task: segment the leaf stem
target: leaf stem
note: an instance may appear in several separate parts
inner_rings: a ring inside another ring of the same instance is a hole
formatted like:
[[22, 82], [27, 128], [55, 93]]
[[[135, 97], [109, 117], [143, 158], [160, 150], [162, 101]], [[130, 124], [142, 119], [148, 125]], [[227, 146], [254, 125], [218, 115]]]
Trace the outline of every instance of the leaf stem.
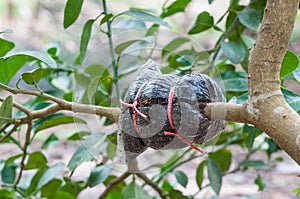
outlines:
[[[112, 61], [112, 65], [114, 76], [114, 83], [116, 91], [117, 99], [118, 106], [120, 106], [119, 99], [121, 99], [120, 87], [119, 84], [118, 69], [118, 65], [116, 61], [116, 58], [114, 52], [114, 47], [112, 38], [111, 21], [109, 20], [105, 23], [107, 23], [107, 32], [106, 34], [108, 38], [109, 46], [109, 50]], [[109, 14], [107, 12], [107, 9], [106, 0], [102, 0], [103, 6], [103, 14], [105, 15]]]

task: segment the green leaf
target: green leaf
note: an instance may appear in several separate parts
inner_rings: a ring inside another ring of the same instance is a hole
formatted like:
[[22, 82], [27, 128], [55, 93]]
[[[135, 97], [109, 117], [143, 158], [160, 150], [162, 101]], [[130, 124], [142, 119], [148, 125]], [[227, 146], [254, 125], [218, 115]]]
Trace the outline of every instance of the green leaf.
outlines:
[[76, 197], [82, 190], [86, 188], [86, 180], [80, 181], [71, 181], [70, 179], [66, 178], [64, 178], [65, 182], [64, 187], [63, 185], [60, 189], [60, 191], [68, 192], [67, 193], [71, 194], [71, 195]]
[[57, 68], [57, 64], [54, 59], [50, 56], [48, 54], [36, 51], [21, 51], [19, 52], [13, 53], [4, 57], [6, 59], [15, 56], [26, 56], [36, 60], [38, 60], [46, 64], [51, 68]]
[[260, 160], [245, 160], [247, 161], [243, 161], [241, 164], [241, 166], [248, 167], [263, 168], [266, 166], [264, 162]]
[[41, 196], [44, 198], [52, 198], [52, 197], [57, 191], [60, 187], [60, 186], [62, 183], [62, 181], [58, 179], [54, 179], [52, 180], [43, 186], [41, 190]]
[[162, 49], [162, 53], [161, 56], [163, 57], [167, 54], [171, 52], [171, 53], [176, 49], [185, 43], [190, 41], [190, 39], [182, 37], [179, 37], [173, 40], [169, 43]]
[[183, 193], [182, 192], [178, 190], [172, 189], [169, 193], [170, 198], [173, 199], [188, 199], [188, 197], [183, 195]]
[[12, 96], [8, 96], [2, 103], [0, 109], [0, 127], [11, 120], [12, 118], [12, 109], [13, 107]]
[[77, 118], [70, 116], [61, 115], [57, 115], [57, 116], [52, 117], [38, 125], [34, 132], [34, 133], [38, 133], [38, 132], [43, 130], [49, 128], [56, 126], [65, 124], [78, 123], [86, 123], [85, 121], [79, 118]]
[[184, 12], [186, 7], [191, 1], [192, 0], [176, 0], [176, 1], [171, 4], [171, 5], [164, 9], [162, 14], [161, 15], [162, 18], [164, 18], [175, 14], [179, 12]]
[[176, 179], [178, 183], [182, 186], [186, 188], [186, 187], [188, 183], [188, 179], [187, 175], [183, 172], [179, 170], [180, 171], [176, 171], [175, 174]]
[[15, 180], [16, 176], [16, 171], [17, 165], [13, 163], [5, 165], [1, 172], [1, 179], [3, 183], [9, 184], [13, 184]]
[[220, 43], [221, 47], [222, 50], [224, 54], [232, 63], [237, 64], [241, 63], [245, 58], [246, 54], [247, 54], [245, 45], [242, 39], [238, 39], [234, 41], [229, 41], [227, 42], [223, 41]]
[[280, 148], [273, 140], [269, 138], [265, 138], [266, 143], [268, 144], [268, 148], [266, 152], [267, 152], [268, 157], [270, 160], [271, 155], [275, 152], [279, 150], [280, 150]]
[[211, 28], [214, 26], [214, 19], [207, 11], [203, 11], [205, 12], [200, 13], [197, 18], [196, 21], [192, 27], [189, 31], [188, 34], [194, 34], [202, 32]]
[[209, 158], [207, 160], [208, 178], [210, 182], [210, 185], [218, 196], [221, 188], [222, 182], [222, 172], [220, 168], [217, 163], [213, 160]]
[[26, 170], [35, 169], [39, 169], [46, 168], [47, 166], [47, 160], [45, 156], [41, 152], [37, 151], [37, 152], [32, 153], [29, 155], [29, 159], [28, 159], [27, 163], [24, 168]]
[[290, 106], [297, 112], [299, 112], [300, 110], [300, 95], [297, 94], [292, 91], [285, 89], [282, 88], [281, 90], [283, 94], [285, 99]]
[[240, 23], [247, 27], [248, 28], [254, 31], [256, 31], [258, 28], [260, 24], [262, 16], [262, 12], [258, 9], [255, 9], [247, 7], [246, 8], [239, 12], [238, 11], [238, 16]]
[[258, 176], [255, 180], [255, 184], [258, 185], [259, 189], [259, 191], [262, 191], [266, 186], [266, 185], [261, 176], [262, 175], [258, 175]]
[[207, 162], [208, 161], [204, 161], [200, 164], [199, 165], [196, 172], [196, 181], [199, 188], [200, 189], [202, 189], [202, 185], [204, 178], [204, 167], [206, 166]]
[[170, 28], [169, 24], [159, 17], [153, 15], [148, 13], [141, 10], [130, 10], [123, 12], [118, 15], [126, 15], [140, 20], [148, 22], [152, 22], [152, 23], [167, 27], [168, 28]]
[[67, 28], [75, 22], [79, 15], [80, 14], [83, 2], [83, 0], [68, 0], [65, 7], [64, 12], [64, 22], [63, 22], [65, 30]]
[[230, 78], [228, 79], [224, 79], [223, 81], [225, 88], [226, 91], [229, 92], [227, 91], [239, 92], [243, 92], [248, 91], [248, 84], [247, 79], [243, 78]]
[[104, 141], [106, 137], [106, 134], [104, 133], [98, 132], [100, 133], [95, 133], [90, 135], [90, 136], [85, 137], [81, 144], [77, 149], [73, 155], [71, 159], [68, 164], [68, 168], [72, 171], [79, 165], [84, 162], [92, 160], [94, 157], [94, 156], [98, 155], [103, 148], [106, 147], [106, 143]]
[[285, 76], [291, 73], [295, 70], [296, 70], [299, 64], [299, 59], [297, 55], [293, 52], [289, 50], [287, 50], [281, 65], [280, 77], [281, 79]]
[[0, 82], [4, 84], [8, 84], [10, 81], [15, 75], [21, 67], [25, 64], [27, 60], [26, 56], [14, 56], [3, 59], [5, 58], [0, 58]]
[[15, 199], [16, 197], [15, 192], [11, 190], [5, 189], [1, 189], [0, 192], [1, 199]]
[[120, 55], [125, 50], [130, 46], [138, 42], [145, 42], [149, 43], [151, 38], [153, 37], [148, 37], [141, 39], [137, 39], [126, 41], [116, 46], [114, 50], [116, 53]]
[[42, 147], [40, 148], [44, 149], [48, 149], [49, 146], [54, 144], [58, 142], [59, 142], [59, 138], [54, 134], [51, 134], [45, 141], [42, 145]]
[[293, 75], [295, 79], [299, 84], [300, 82], [300, 64], [299, 64], [296, 70], [293, 71]]
[[81, 62], [82, 62], [86, 54], [87, 49], [89, 41], [91, 36], [92, 26], [95, 20], [93, 19], [91, 19], [87, 21], [84, 26], [83, 29], [81, 36], [80, 47], [80, 52]]
[[262, 133], [263, 132], [259, 129], [254, 127], [247, 124], [245, 124], [243, 128], [243, 134], [245, 138], [244, 137], [245, 141], [245, 144], [247, 148], [250, 151], [251, 150], [253, 146], [254, 140], [258, 135]]
[[[119, 21], [118, 21], [112, 24], [112, 28], [115, 30], [116, 29], [132, 29], [130, 30], [135, 29], [145, 29], [146, 27], [146, 25], [144, 21], [142, 21], [134, 19], [124, 19]], [[150, 35], [145, 35], [148, 36]]]
[[60, 176], [61, 171], [64, 169], [65, 165], [64, 163], [60, 162], [56, 164], [49, 168], [44, 172], [42, 176], [39, 180], [37, 185], [37, 189], [39, 189], [45, 185], [52, 180], [58, 177], [59, 176]]
[[209, 157], [211, 159], [215, 161], [218, 165], [223, 173], [225, 173], [229, 170], [231, 163], [232, 155], [230, 150], [226, 148], [219, 150], [210, 154]]
[[6, 53], [13, 49], [15, 45], [14, 44], [13, 42], [6, 40], [5, 40], [1, 38], [0, 39], [0, 47], [1, 45], [0, 52], [0, 57], [4, 56]]
[[54, 196], [50, 198], [53, 199], [75, 199], [77, 198], [73, 196], [69, 193], [61, 191], [57, 191], [59, 192], [56, 192]]
[[48, 76], [50, 72], [50, 70], [48, 69], [38, 68], [30, 72], [26, 72], [22, 74], [22, 77], [23, 81], [30, 85], [37, 85], [39, 81], [43, 78]]
[[293, 189], [294, 190], [292, 191], [296, 193], [296, 197], [298, 197], [300, 194], [300, 187]]
[[[110, 193], [121, 193], [122, 189], [123, 190], [126, 185], [127, 184], [123, 181], [119, 183], [110, 190]], [[104, 185], [107, 186], [114, 180], [118, 179], [116, 178], [118, 177], [112, 175], [110, 176], [104, 181]]]
[[110, 167], [105, 165], [101, 165], [91, 170], [91, 173], [88, 180], [88, 183], [90, 187], [93, 187], [99, 184], [104, 182], [108, 177], [112, 170], [112, 167]]
[[140, 186], [135, 183], [136, 182], [131, 182], [130, 184], [125, 187], [122, 191], [122, 199], [142, 199], [140, 198], [147, 199], [151, 199], [151, 195], [150, 197], [147, 192]]
[[78, 132], [77, 132], [67, 138], [67, 140], [74, 141], [80, 140], [85, 136], [87, 136], [91, 134], [90, 132], [82, 131]]
[[105, 23], [111, 19], [114, 15], [112, 14], [108, 14], [106, 15], [101, 19], [100, 24], [101, 25]]

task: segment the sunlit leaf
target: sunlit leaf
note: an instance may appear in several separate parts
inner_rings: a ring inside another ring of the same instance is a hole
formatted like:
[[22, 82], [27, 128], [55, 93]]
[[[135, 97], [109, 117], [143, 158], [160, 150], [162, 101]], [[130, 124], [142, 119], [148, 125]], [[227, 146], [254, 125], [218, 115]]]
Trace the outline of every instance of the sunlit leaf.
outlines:
[[112, 24], [112, 28], [115, 29], [141, 29], [146, 28], [146, 25], [144, 21], [142, 21], [134, 19], [124, 19], [119, 21], [118, 21]]
[[232, 155], [230, 150], [226, 148], [219, 150], [210, 154], [209, 157], [211, 159], [215, 161], [219, 166], [223, 173], [225, 173], [229, 170], [231, 163]]
[[57, 191], [60, 187], [60, 186], [62, 183], [62, 181], [58, 179], [54, 179], [52, 180], [42, 187], [41, 192], [41, 196], [44, 198], [51, 198]]
[[161, 15], [162, 18], [164, 18], [175, 14], [179, 12], [184, 12], [186, 7], [191, 1], [192, 0], [176, 0], [176, 1], [171, 4], [171, 5], [164, 9], [162, 14]]
[[47, 166], [47, 160], [45, 156], [41, 152], [37, 151], [38, 152], [31, 153], [29, 156], [29, 158], [24, 168], [26, 170], [35, 169], [46, 168]]
[[64, 12], [64, 22], [63, 22], [65, 30], [67, 28], [75, 22], [79, 15], [80, 14], [83, 2], [83, 0], [68, 0], [65, 7]]
[[108, 14], [106, 15], [101, 19], [100, 24], [101, 25], [105, 23], [111, 19], [114, 15], [112, 14]]
[[30, 85], [34, 85], [38, 84], [39, 81], [43, 78], [47, 77], [49, 75], [50, 71], [49, 69], [38, 68], [30, 72], [26, 72], [22, 74], [22, 77], [23, 81]]
[[9, 122], [10, 119], [12, 119], [12, 109], [13, 107], [12, 96], [8, 96], [2, 103], [0, 109], [0, 127], [6, 123]]
[[297, 55], [293, 52], [289, 50], [287, 50], [283, 60], [281, 66], [280, 76], [281, 78], [291, 73], [295, 70], [296, 70], [299, 64], [299, 59]]
[[4, 56], [6, 53], [13, 49], [15, 45], [14, 44], [13, 42], [6, 40], [5, 40], [1, 38], [0, 39], [0, 47], [1, 45], [0, 52], [0, 57]]
[[202, 32], [213, 27], [214, 25], [214, 20], [212, 16], [206, 11], [205, 11], [201, 13], [200, 13], [197, 18], [195, 23], [194, 23], [192, 27], [189, 31], [188, 34], [194, 34]]
[[4, 58], [0, 58], [0, 82], [4, 84], [6, 84], [10, 82], [10, 81], [18, 71], [18, 70], [22, 68], [27, 61], [27, 60], [26, 56], [12, 56], [5, 59]]

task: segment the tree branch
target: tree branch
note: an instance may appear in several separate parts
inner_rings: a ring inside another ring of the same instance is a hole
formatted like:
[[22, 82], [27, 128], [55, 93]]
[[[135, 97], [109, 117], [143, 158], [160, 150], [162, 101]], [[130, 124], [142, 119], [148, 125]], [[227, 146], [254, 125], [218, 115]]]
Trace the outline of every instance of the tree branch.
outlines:
[[113, 188], [117, 185], [123, 181], [129, 176], [132, 174], [127, 172], [123, 174], [119, 177], [111, 181], [107, 187], [106, 188], [104, 192], [100, 195], [98, 199], [104, 199]]
[[146, 174], [140, 173], [136, 173], [137, 176], [143, 180], [144, 180], [145, 183], [149, 185], [156, 191], [157, 191], [162, 199], [166, 199], [168, 198], [166, 193], [154, 182], [145, 175]]

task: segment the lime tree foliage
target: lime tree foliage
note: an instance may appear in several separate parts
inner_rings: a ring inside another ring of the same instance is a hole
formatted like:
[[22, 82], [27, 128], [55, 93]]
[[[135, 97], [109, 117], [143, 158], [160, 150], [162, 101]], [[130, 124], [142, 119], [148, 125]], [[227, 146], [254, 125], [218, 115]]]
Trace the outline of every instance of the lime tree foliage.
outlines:
[[[202, 190], [211, 188], [216, 196], [220, 194], [223, 176], [236, 172], [255, 171], [258, 175], [253, 181], [261, 191], [267, 186], [261, 174], [263, 169], [267, 168], [276, 161], [282, 161], [282, 158], [274, 157], [273, 153], [281, 149], [259, 129], [251, 125], [228, 122], [226, 129], [219, 137], [203, 146], [204, 148], [214, 144], [215, 148], [202, 159], [197, 151], [187, 150], [181, 154], [175, 152], [166, 162], [165, 166], [152, 165], [153, 168], [158, 166], [160, 171], [150, 177], [141, 173], [134, 174], [114, 172], [106, 163], [116, 156], [116, 132], [106, 133], [77, 132], [62, 141], [55, 133], [46, 138], [38, 151], [32, 151], [30, 146], [37, 136], [47, 129], [72, 123], [87, 124], [86, 120], [60, 112], [60, 110], [72, 110], [72, 87], [77, 81], [87, 92], [93, 88], [93, 105], [110, 107], [112, 95], [120, 99], [122, 95], [119, 88], [119, 79], [135, 71], [138, 67], [128, 68], [122, 73], [118, 72], [119, 65], [118, 58], [125, 50], [138, 43], [145, 42], [150, 35], [154, 37], [161, 28], [171, 28], [168, 19], [185, 10], [192, 0], [180, 0], [164, 3], [161, 10], [155, 12], [151, 9], [132, 8], [120, 13], [108, 13], [110, 2], [102, 1], [102, 7], [99, 11], [99, 15], [87, 21], [83, 26], [77, 56], [72, 63], [67, 63], [60, 58], [60, 45], [52, 45], [45, 52], [29, 51], [14, 51], [15, 43], [2, 38], [6, 34], [10, 34], [7, 30], [0, 32], [0, 77], [1, 89], [11, 93], [6, 97], [1, 97], [0, 118], [0, 145], [12, 144], [18, 152], [5, 159], [0, 159], [1, 184], [0, 198], [54, 198], [75, 199], [81, 192], [90, 187], [99, 186], [101, 190], [96, 198], [196, 198]], [[236, 97], [236, 103], [241, 104], [247, 100], [248, 93], [247, 75], [249, 52], [253, 45], [261, 22], [266, 1], [250, 0], [249, 5], [240, 5], [238, 0], [231, 0], [227, 9], [220, 18], [215, 18], [207, 11], [199, 13], [191, 27], [183, 32], [199, 38], [208, 31], [218, 33], [219, 37], [211, 49], [206, 49], [209, 56], [207, 65], [212, 65], [211, 73], [219, 72], [224, 84], [227, 100]], [[190, 41], [182, 37], [178, 37], [164, 46], [159, 58], [167, 62], [168, 66], [164, 73], [170, 72], [183, 75], [191, 72], [201, 53], [187, 45]], [[288, 49], [284, 58], [280, 75], [282, 82], [282, 91], [286, 100], [296, 112], [300, 112], [300, 95], [286, 88], [285, 79], [300, 83], [300, 69], [298, 55]], [[86, 55], [92, 31], [107, 36], [113, 71], [109, 71], [100, 63], [93, 63], [83, 71], [79, 69]], [[46, 150], [63, 141], [74, 142], [82, 138], [82, 142], [68, 162], [49, 163]], [[112, 42], [113, 31], [112, 26], [117, 20], [120, 25], [146, 29], [144, 39], [126, 41], [117, 45]], [[68, 0], [65, 5], [63, 25], [66, 29], [74, 24], [81, 12], [84, 0]], [[94, 162], [94, 168], [86, 171], [90, 176], [77, 180], [72, 180], [72, 173], [84, 162]], [[232, 165], [233, 152], [229, 150], [234, 146], [245, 153], [236, 164]], [[179, 167], [195, 159], [199, 159], [196, 169], [187, 171]], [[20, 93], [32, 96], [21, 104], [14, 101], [13, 96]], [[189, 181], [195, 181], [199, 188], [190, 191], [185, 196], [181, 190], [189, 189]], [[44, 91], [38, 86], [41, 79], [49, 82], [51, 89]], [[16, 77], [17, 72], [27, 63], [33, 68]], [[61, 88], [57, 82], [62, 77], [71, 86], [66, 89]], [[111, 125], [115, 117], [101, 118], [104, 125]], [[22, 90], [19, 86], [21, 81], [36, 90]], [[17, 84], [12, 87], [7, 86], [13, 78], [18, 79]], [[184, 45], [188, 46], [174, 55], [169, 51], [175, 51]], [[256, 152], [265, 153], [266, 159], [260, 159]], [[152, 55], [137, 56], [143, 61]], [[84, 104], [91, 103], [90, 99], [83, 99]], [[57, 133], [64, 133], [63, 128], [59, 128]], [[295, 188], [296, 195], [300, 193], [299, 188]], [[193, 179], [186, 174], [193, 174]], [[96, 159], [99, 153], [102, 158]], [[177, 180], [169, 182], [170, 178]], [[210, 5], [214, 1], [209, 0]]]

